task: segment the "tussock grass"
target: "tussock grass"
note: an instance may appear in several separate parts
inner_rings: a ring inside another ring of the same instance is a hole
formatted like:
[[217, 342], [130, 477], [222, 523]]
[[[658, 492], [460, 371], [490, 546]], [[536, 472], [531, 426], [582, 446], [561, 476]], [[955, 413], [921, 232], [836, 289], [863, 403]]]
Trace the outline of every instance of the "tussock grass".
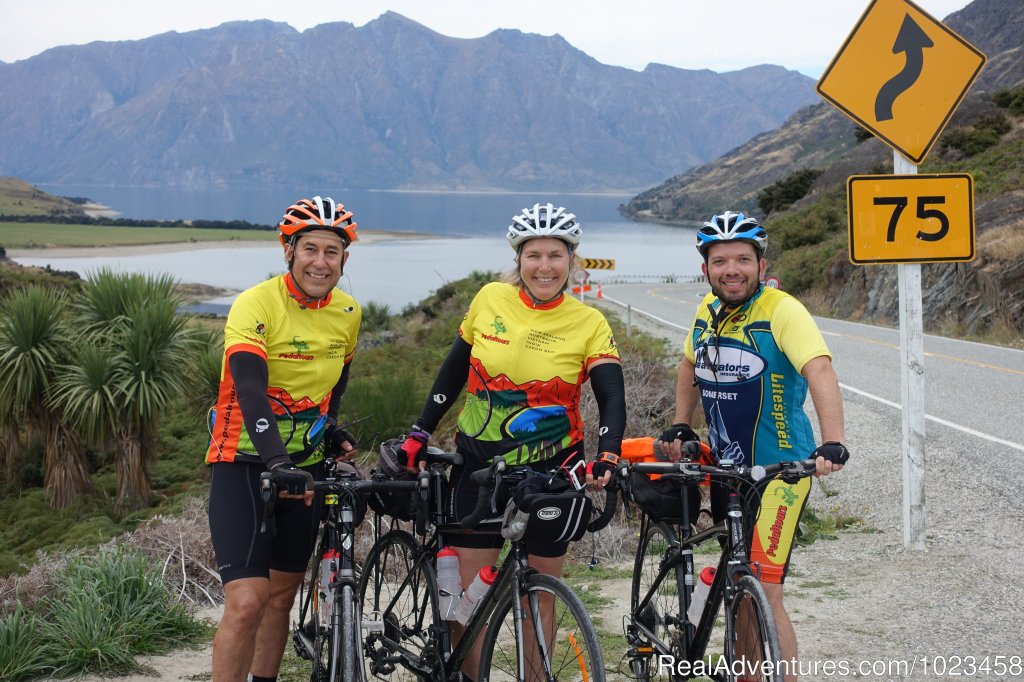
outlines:
[[[25, 680], [46, 676], [65, 677], [86, 672], [124, 673], [136, 670], [135, 655], [160, 653], [197, 640], [208, 629], [193, 619], [187, 607], [170, 594], [159, 572], [142, 552], [121, 547], [101, 549], [98, 553], [78, 555], [65, 559], [55, 556], [45, 557], [45, 567], [29, 579], [20, 581], [13, 594], [1, 592], [6, 612], [0, 620], [0, 678], [7, 680]], [[19, 588], [32, 580], [37, 581], [34, 588], [46, 590], [33, 601], [24, 598]]]

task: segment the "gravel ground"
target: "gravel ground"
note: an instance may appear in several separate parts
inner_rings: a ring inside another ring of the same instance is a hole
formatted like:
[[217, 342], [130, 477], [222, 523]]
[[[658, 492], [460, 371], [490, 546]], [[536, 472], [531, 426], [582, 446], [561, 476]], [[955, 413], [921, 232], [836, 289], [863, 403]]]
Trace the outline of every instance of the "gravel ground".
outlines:
[[[903, 533], [901, 423], [900, 410], [845, 392], [846, 435], [852, 458], [843, 471], [827, 478], [813, 493], [810, 504], [818, 510], [854, 515], [864, 520], [860, 529], [841, 532], [835, 540], [824, 540], [796, 550], [786, 585], [786, 602], [797, 632], [804, 680], [920, 680], [953, 679], [1024, 680], [1024, 533], [1020, 530], [1024, 516], [1019, 483], [1020, 453], [930, 422], [926, 425], [925, 488], [927, 550], [905, 550]], [[646, 331], [675, 339], [678, 335], [636, 315], [633, 323]], [[948, 387], [932, 387], [955, 401], [971, 400]]]

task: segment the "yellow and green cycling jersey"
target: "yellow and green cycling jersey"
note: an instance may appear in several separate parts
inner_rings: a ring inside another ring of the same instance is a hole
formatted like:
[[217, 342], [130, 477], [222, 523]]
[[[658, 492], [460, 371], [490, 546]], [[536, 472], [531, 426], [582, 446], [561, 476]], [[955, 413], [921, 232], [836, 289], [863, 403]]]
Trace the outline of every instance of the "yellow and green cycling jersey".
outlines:
[[708, 427], [710, 444], [718, 456], [749, 464], [768, 464], [806, 458], [815, 448], [811, 424], [803, 408], [807, 393], [807, 382], [800, 373], [806, 363], [816, 357], [831, 356], [814, 320], [800, 302], [782, 291], [762, 286], [752, 299], [734, 311], [723, 313], [721, 301], [711, 292], [703, 299], [684, 345], [684, 356], [692, 362]]
[[600, 312], [564, 294], [550, 303], [536, 304], [520, 288], [505, 283], [490, 283], [478, 292], [459, 328], [459, 337], [472, 346], [466, 400], [458, 419], [460, 448], [485, 461], [501, 454], [511, 464], [544, 461], [584, 438], [579, 408], [582, 385], [588, 380], [590, 364], [601, 359], [620, 359], [608, 322]]
[[327, 414], [332, 392], [344, 367], [354, 356], [362, 310], [353, 298], [339, 289], [334, 289], [324, 301], [309, 307], [299, 303], [304, 298], [293, 282], [289, 273], [268, 280], [243, 292], [231, 307], [225, 328], [225, 344], [220, 386], [206, 459], [208, 463], [239, 460], [261, 462], [244, 424], [228, 359], [236, 352], [248, 352], [265, 359], [268, 370], [267, 397], [277, 421], [276, 426], [288, 452], [296, 463], [303, 466], [314, 463], [322, 456], [308, 441], [305, 434], [315, 422]]

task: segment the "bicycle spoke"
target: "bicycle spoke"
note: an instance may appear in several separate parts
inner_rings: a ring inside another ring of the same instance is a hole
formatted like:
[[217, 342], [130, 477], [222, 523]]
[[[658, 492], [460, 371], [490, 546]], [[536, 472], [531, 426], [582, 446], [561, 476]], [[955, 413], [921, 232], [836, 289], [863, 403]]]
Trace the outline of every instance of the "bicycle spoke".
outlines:
[[605, 679], [603, 661], [592, 622], [578, 599], [563, 582], [549, 576], [535, 575], [527, 582], [527, 595], [522, 601], [520, 631], [518, 636], [516, 615], [510, 598], [494, 613], [483, 647], [480, 675], [482, 679], [506, 681], [518, 680], [537, 681], [557, 680], [561, 681], [588, 682]]

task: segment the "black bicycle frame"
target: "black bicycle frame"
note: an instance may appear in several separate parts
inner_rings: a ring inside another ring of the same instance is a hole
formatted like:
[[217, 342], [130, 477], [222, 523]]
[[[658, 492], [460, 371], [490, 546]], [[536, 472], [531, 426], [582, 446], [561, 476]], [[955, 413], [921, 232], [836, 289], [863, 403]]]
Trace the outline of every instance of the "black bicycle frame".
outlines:
[[[706, 650], [720, 606], [731, 593], [737, 580], [743, 575], [754, 575], [749, 567], [744, 533], [740, 496], [732, 487], [728, 491], [727, 514], [723, 521], [695, 535], [690, 530], [688, 507], [685, 495], [693, 493], [684, 485], [681, 491], [682, 512], [681, 537], [675, 540], [659, 569], [658, 574], [648, 592], [635, 608], [632, 620], [660, 654], [675, 654], [667, 643], [661, 641], [635, 618], [652, 599], [665, 579], [682, 563], [684, 570], [684, 588], [680, 596], [680, 616], [684, 622], [680, 630], [683, 634], [684, 656], [692, 663], [702, 658]], [[691, 602], [694, 580], [693, 548], [709, 540], [727, 538], [699, 623], [695, 626], [688, 621], [686, 614]], [[646, 517], [644, 531], [652, 525]]]

